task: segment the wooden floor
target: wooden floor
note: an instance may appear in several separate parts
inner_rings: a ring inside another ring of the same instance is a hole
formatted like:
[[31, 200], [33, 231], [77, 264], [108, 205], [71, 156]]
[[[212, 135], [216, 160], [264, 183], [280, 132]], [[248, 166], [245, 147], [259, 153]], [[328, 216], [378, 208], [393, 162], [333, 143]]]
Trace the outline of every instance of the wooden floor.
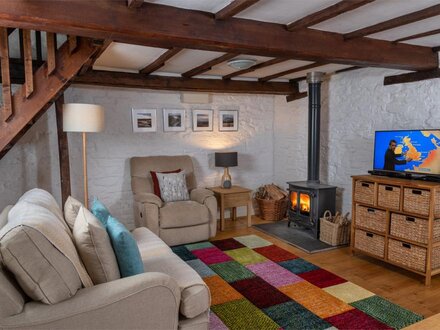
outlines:
[[[226, 220], [225, 232], [217, 232], [215, 239], [221, 239], [244, 235], [255, 234], [299, 256], [364, 288], [393, 302], [413, 311], [427, 317], [440, 313], [440, 275], [433, 277], [431, 287], [425, 287], [423, 281], [425, 279], [418, 275], [371, 258], [359, 255], [352, 257], [348, 248], [341, 248], [329, 251], [312, 254], [308, 254], [294, 247], [251, 227], [247, 228], [246, 218], [242, 217], [236, 221]], [[267, 222], [253, 216], [252, 220], [253, 224], [263, 223]]]

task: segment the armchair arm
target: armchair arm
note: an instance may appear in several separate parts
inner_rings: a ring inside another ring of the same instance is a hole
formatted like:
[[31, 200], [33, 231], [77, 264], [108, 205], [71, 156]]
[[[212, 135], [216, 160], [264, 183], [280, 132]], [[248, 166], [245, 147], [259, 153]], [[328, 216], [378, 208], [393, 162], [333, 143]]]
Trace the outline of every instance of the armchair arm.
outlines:
[[144, 203], [149, 203], [157, 205], [160, 209], [163, 205], [163, 201], [156, 195], [152, 193], [136, 193], [138, 194], [134, 194], [134, 198], [135, 202]]
[[54, 305], [48, 305], [37, 302], [27, 303], [23, 312], [14, 316], [0, 320], [0, 328], [21, 328], [86, 329], [177, 329], [181, 294], [177, 282], [166, 274], [151, 272], [121, 279], [87, 288], [81, 289], [76, 295], [69, 299]]
[[204, 205], [208, 208], [210, 218], [209, 222], [210, 232], [210, 237], [214, 237], [216, 235], [217, 225], [217, 200], [212, 191], [207, 189], [201, 188], [196, 188], [191, 191], [190, 195], [190, 199], [194, 201], [198, 202]]
[[190, 191], [190, 199], [193, 201], [195, 201], [201, 204], [204, 204], [206, 199], [207, 198], [215, 195], [214, 194], [211, 190], [210, 190], [203, 188], [196, 188]]

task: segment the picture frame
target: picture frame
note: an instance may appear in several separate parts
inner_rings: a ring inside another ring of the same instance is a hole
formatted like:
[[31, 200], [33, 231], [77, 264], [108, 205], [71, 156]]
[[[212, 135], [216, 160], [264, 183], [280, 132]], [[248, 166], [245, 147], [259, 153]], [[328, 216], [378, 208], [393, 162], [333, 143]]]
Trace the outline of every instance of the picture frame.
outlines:
[[138, 109], [132, 108], [132, 120], [133, 132], [156, 132], [157, 128], [157, 114], [156, 109]]
[[164, 132], [180, 132], [185, 131], [186, 128], [185, 123], [185, 110], [183, 109], [163, 109], [163, 114]]
[[194, 132], [203, 131], [213, 131], [213, 110], [193, 110], [192, 112], [193, 126], [193, 130]]
[[220, 110], [219, 113], [219, 131], [238, 131], [238, 110]]

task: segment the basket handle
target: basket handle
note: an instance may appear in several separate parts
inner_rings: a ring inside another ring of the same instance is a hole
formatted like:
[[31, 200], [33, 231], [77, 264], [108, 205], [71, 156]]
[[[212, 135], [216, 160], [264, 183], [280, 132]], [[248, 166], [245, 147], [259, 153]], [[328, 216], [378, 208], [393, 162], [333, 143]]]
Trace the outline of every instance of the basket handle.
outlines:
[[323, 215], [323, 218], [327, 220], [331, 221], [332, 215], [331, 211], [330, 210], [326, 210]]

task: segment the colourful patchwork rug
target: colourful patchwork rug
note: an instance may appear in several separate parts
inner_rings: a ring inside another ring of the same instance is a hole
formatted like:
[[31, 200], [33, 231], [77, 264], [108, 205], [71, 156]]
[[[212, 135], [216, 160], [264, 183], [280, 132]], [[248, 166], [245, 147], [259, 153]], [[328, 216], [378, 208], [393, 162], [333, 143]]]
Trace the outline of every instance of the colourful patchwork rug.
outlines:
[[423, 317], [390, 302], [380, 297], [277, 246], [255, 235], [250, 235], [215, 241], [184, 245], [173, 247], [173, 251], [199, 273], [210, 289], [212, 298], [210, 322], [210, 329], [329, 329], [399, 329], [422, 320]]

